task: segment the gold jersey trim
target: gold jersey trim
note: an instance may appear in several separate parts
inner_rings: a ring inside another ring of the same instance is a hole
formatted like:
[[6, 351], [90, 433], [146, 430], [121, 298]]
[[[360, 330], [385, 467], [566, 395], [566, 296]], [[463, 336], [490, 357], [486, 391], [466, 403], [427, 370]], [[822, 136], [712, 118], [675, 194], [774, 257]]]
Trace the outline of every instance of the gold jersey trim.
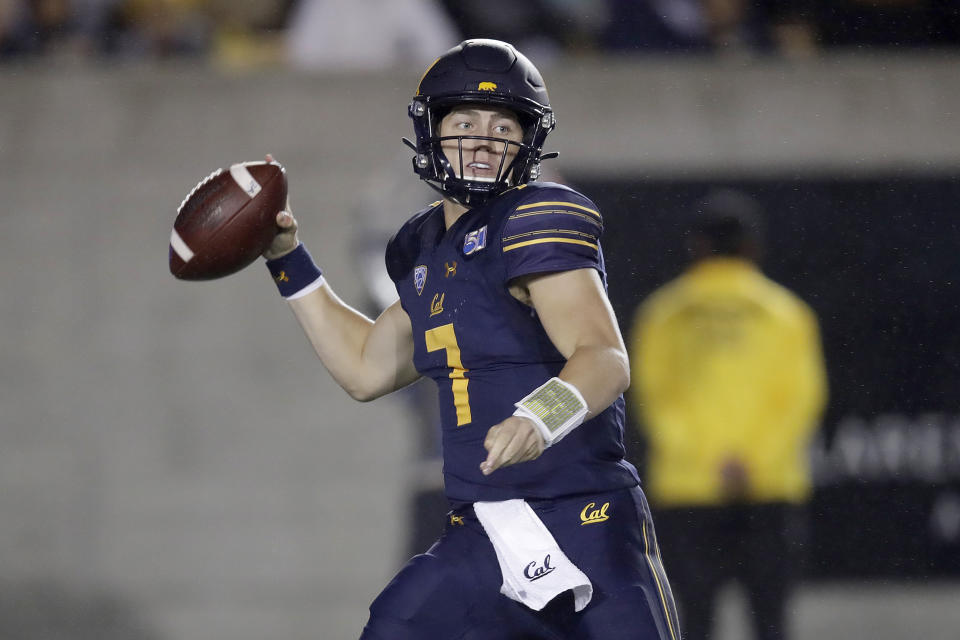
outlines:
[[522, 233], [503, 238], [504, 243], [524, 237], [547, 234], [567, 234], [587, 238], [594, 241], [597, 239], [595, 235], [575, 230], [561, 229], [546, 229], [542, 230], [536, 230]]
[[536, 211], [512, 214], [508, 219], [517, 219], [532, 216], [544, 215], [561, 214], [576, 216], [581, 218], [599, 227], [602, 225], [601, 220], [585, 213], [559, 209], [551, 209], [547, 210]]
[[505, 253], [512, 250], [523, 247], [537, 244], [548, 243], [565, 243], [583, 245], [591, 248], [595, 250], [599, 250], [599, 246], [595, 243], [593, 243], [582, 240], [570, 238], [543, 238], [520, 242], [503, 247], [502, 251]]
[[543, 202], [530, 203], [517, 207], [517, 211], [529, 209], [536, 207], [551, 206], [560, 206], [576, 208], [590, 213], [598, 219], [602, 219], [600, 213], [593, 209], [580, 205], [574, 203], [557, 201], [541, 201]]

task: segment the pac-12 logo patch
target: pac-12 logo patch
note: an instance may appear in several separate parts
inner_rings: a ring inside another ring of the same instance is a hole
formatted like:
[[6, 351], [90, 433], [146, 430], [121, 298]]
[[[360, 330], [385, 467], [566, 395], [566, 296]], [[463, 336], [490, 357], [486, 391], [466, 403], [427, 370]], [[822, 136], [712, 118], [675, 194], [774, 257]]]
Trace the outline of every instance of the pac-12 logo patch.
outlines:
[[414, 282], [418, 295], [421, 295], [425, 285], [428, 270], [426, 265], [420, 265], [415, 267], [414, 272]]
[[470, 255], [485, 248], [487, 236], [487, 226], [485, 225], [474, 231], [468, 232], [465, 237], [463, 251], [465, 255]]

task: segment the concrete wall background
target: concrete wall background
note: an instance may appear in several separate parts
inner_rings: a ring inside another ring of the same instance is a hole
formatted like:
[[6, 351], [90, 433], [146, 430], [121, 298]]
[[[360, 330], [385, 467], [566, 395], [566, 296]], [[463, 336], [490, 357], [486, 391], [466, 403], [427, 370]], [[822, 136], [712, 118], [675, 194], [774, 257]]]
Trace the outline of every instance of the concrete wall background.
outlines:
[[[404, 560], [405, 504], [414, 451], [408, 404], [399, 396], [361, 405], [350, 400], [322, 370], [261, 265], [214, 283], [178, 283], [167, 273], [167, 243], [175, 208], [195, 182], [217, 167], [273, 152], [286, 166], [304, 239], [343, 298], [358, 305], [366, 300], [354, 255], [359, 201], [389, 202], [372, 184], [407, 184], [409, 159], [398, 138], [411, 133], [404, 109], [419, 75], [416, 70], [364, 76], [309, 76], [273, 71], [235, 76], [201, 68], [151, 67], [100, 69], [0, 67], [0, 296], [0, 636], [26, 638], [59, 615], [79, 638], [88, 617], [93, 636], [152, 637], [168, 639], [347, 638], [358, 635], [370, 601]], [[686, 64], [581, 62], [544, 69], [561, 124], [547, 146], [562, 153], [555, 167], [583, 172], [621, 170], [650, 174], [836, 170], [956, 172], [960, 164], [958, 59], [930, 57], [910, 59], [835, 59], [802, 65], [740, 62]], [[872, 593], [855, 587], [849, 608], [835, 605], [848, 589], [806, 591], [797, 602], [801, 638], [953, 637], [958, 621], [955, 586], [890, 588], [874, 585]], [[415, 200], [432, 200], [429, 190], [408, 188], [396, 209], [369, 213], [374, 226], [402, 220]]]

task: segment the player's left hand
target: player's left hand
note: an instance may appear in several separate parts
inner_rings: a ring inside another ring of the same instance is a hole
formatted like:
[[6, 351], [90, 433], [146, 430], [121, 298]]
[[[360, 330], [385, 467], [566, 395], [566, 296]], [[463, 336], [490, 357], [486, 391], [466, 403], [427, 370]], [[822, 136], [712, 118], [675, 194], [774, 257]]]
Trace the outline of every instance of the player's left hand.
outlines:
[[479, 466], [484, 475], [489, 475], [498, 468], [536, 459], [541, 455], [544, 449], [544, 440], [530, 419], [516, 416], [512, 416], [489, 429], [484, 442], [484, 446], [488, 453], [486, 460]]

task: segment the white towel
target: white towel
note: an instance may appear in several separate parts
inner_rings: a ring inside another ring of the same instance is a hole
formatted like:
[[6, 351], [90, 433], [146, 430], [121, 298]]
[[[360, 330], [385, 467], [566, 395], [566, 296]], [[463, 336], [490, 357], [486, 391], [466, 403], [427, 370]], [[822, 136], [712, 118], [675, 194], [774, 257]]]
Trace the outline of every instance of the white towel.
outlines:
[[574, 593], [575, 611], [579, 612], [591, 601], [593, 589], [592, 584], [586, 575], [571, 562], [559, 547], [550, 532], [528, 504], [522, 498], [498, 502], [474, 502], [474, 510], [493, 545], [499, 562], [503, 578], [501, 593], [512, 599], [538, 611], [560, 593], [571, 589]]

